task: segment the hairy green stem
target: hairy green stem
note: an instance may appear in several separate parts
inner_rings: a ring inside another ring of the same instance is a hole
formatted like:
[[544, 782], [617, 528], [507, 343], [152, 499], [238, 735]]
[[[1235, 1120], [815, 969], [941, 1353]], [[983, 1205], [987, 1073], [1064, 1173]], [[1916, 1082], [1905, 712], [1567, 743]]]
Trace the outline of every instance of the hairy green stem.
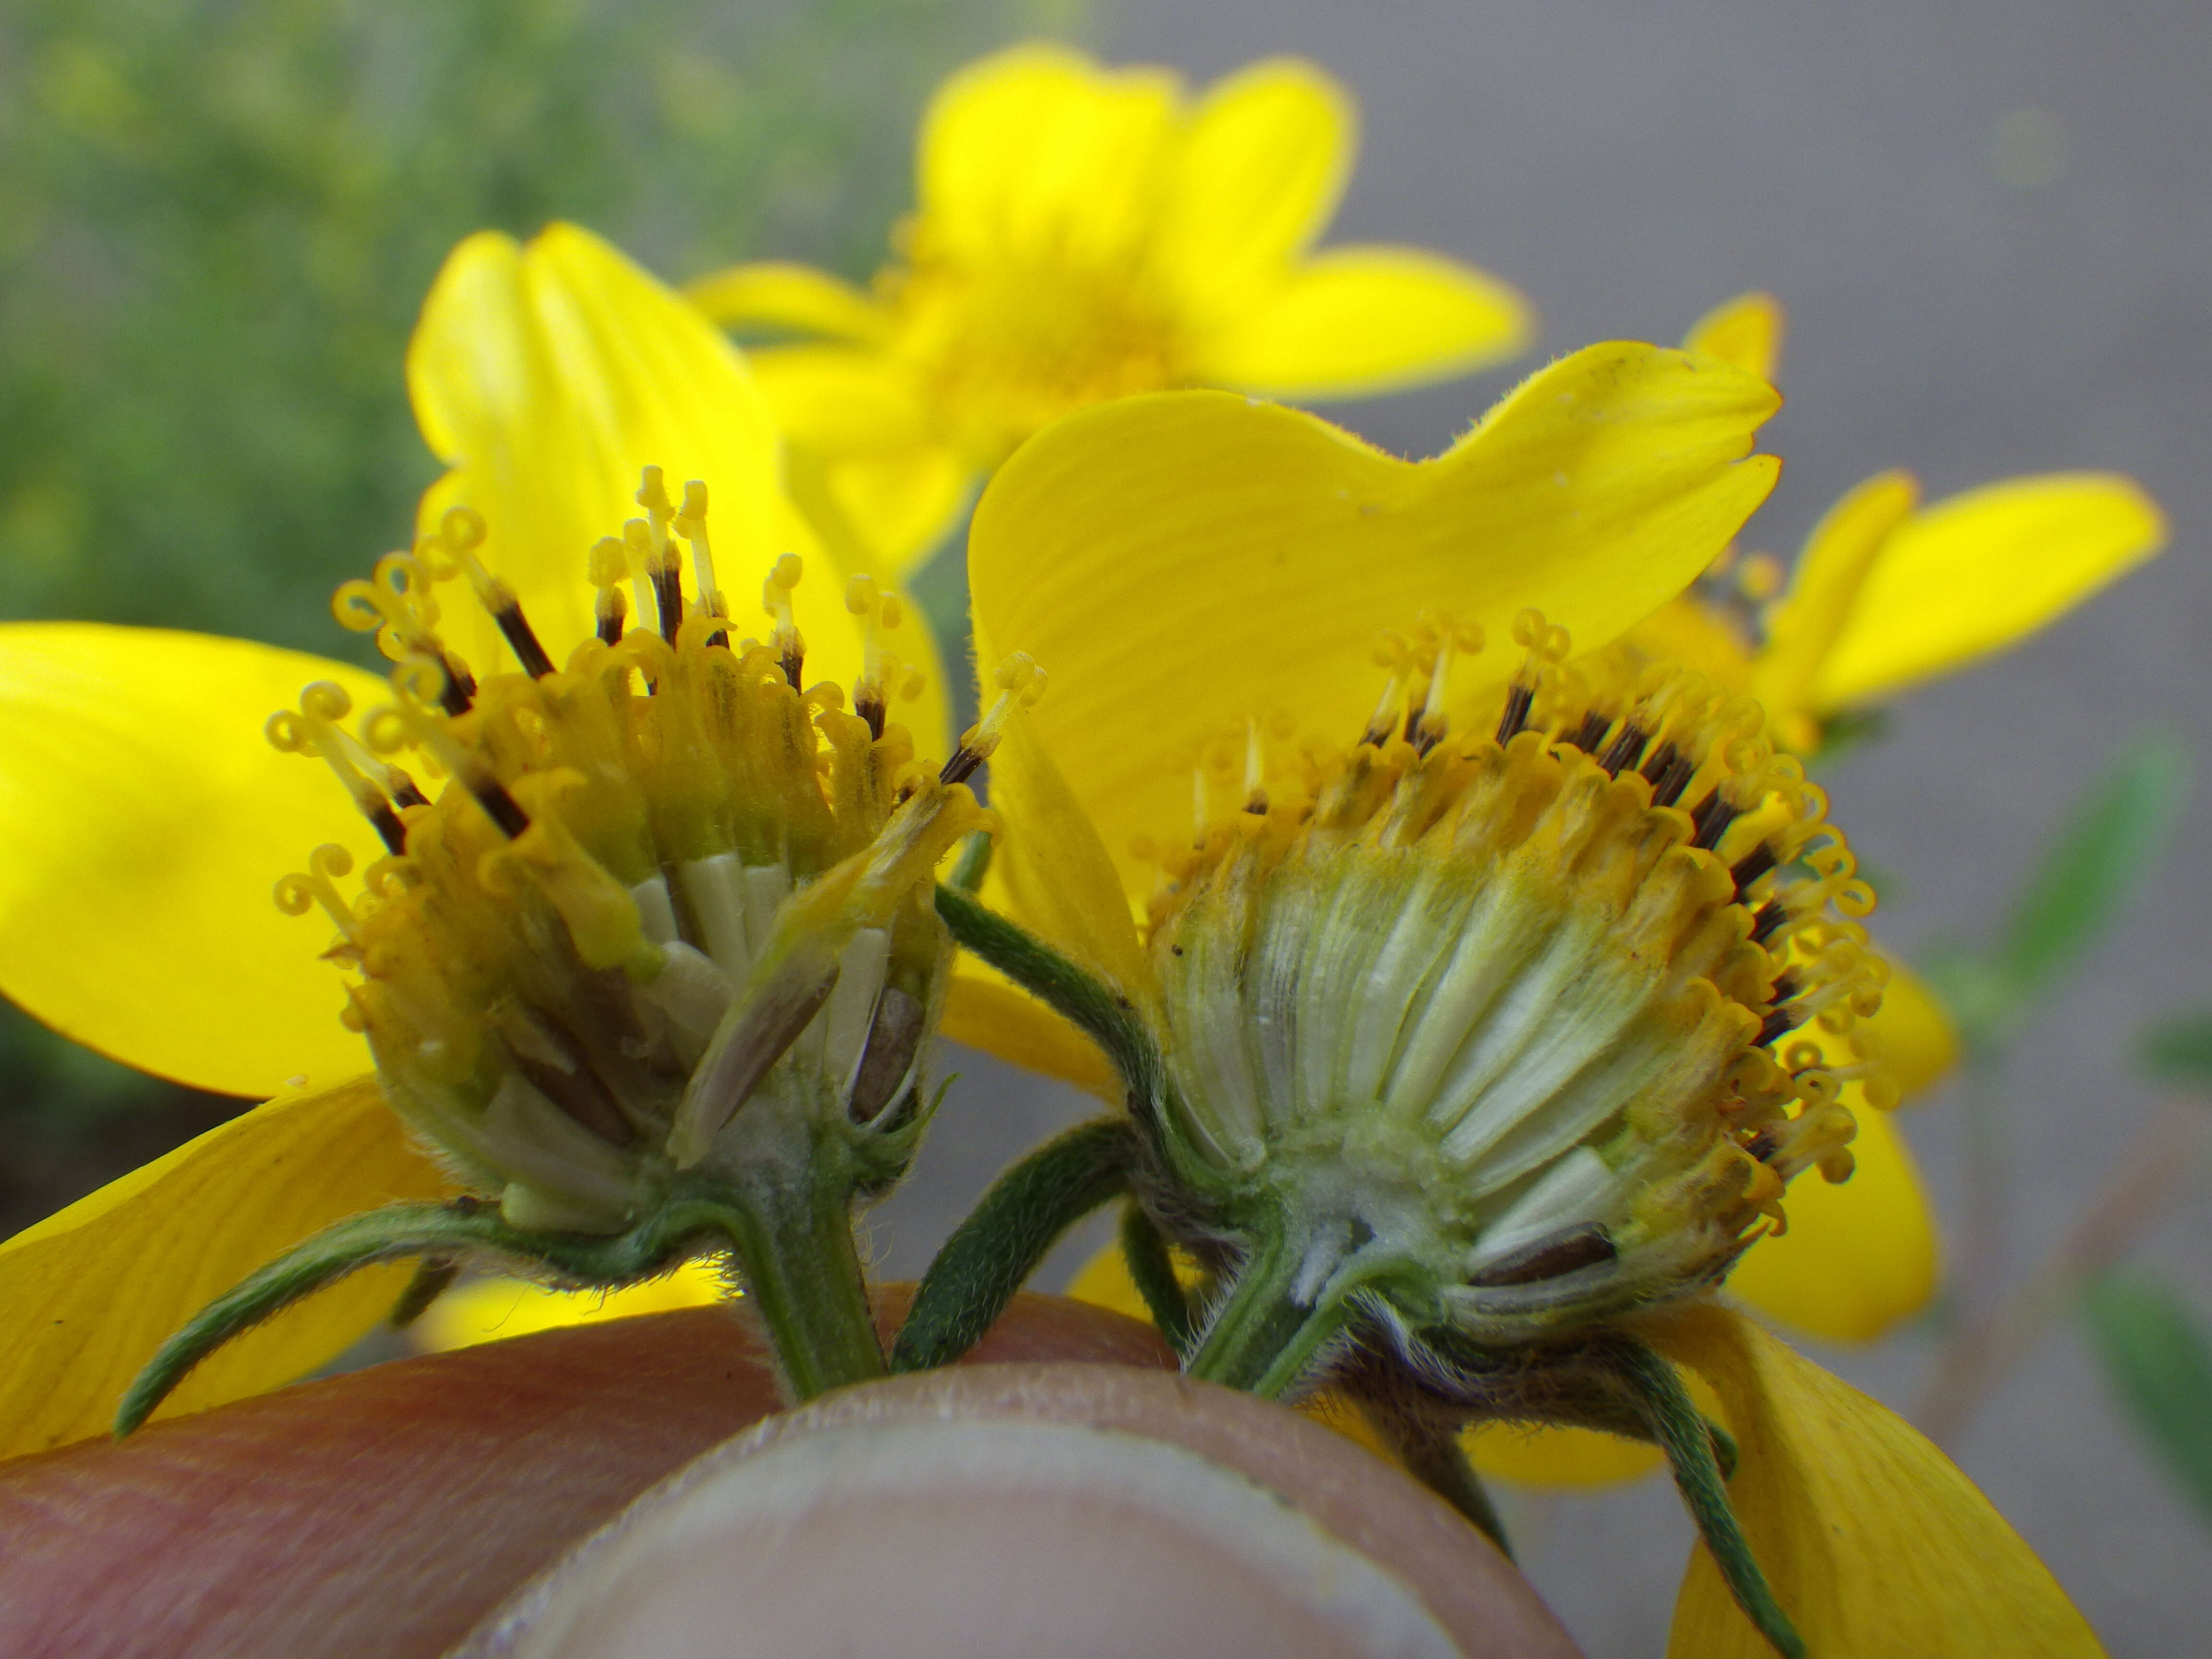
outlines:
[[1160, 1333], [1178, 1356], [1188, 1356], [1194, 1341], [1192, 1313], [1187, 1296], [1177, 1276], [1168, 1242], [1140, 1205], [1133, 1200], [1125, 1206], [1120, 1233], [1121, 1249], [1133, 1282]]
[[1278, 1226], [1263, 1234], [1218, 1314], [1207, 1326], [1185, 1367], [1190, 1376], [1268, 1398], [1279, 1397], [1299, 1382], [1319, 1352], [1349, 1324], [1352, 1316], [1341, 1296], [1309, 1304], [1297, 1294], [1301, 1280], [1310, 1276], [1303, 1243]]
[[927, 1369], [954, 1362], [987, 1332], [1051, 1248], [1069, 1227], [1125, 1189], [1135, 1148], [1135, 1130], [1127, 1119], [1115, 1115], [1081, 1124], [1054, 1139], [1005, 1172], [946, 1243], [927, 1270], [893, 1349], [891, 1369], [897, 1373]]

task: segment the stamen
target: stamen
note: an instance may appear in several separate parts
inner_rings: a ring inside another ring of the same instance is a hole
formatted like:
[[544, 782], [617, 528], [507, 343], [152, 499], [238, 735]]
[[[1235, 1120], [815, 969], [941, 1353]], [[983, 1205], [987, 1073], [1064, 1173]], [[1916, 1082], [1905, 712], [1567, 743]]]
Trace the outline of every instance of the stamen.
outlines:
[[1371, 654], [1376, 665], [1389, 672], [1382, 696], [1358, 741], [1363, 744], [1379, 747], [1387, 742], [1398, 725], [1413, 655], [1409, 641], [1396, 630], [1384, 630], [1376, 636]]
[[595, 617], [597, 636], [609, 647], [619, 644], [625, 632], [628, 604], [619, 585], [629, 573], [629, 556], [623, 543], [614, 537], [603, 537], [594, 544], [588, 560], [588, 578], [596, 587]]
[[1432, 622], [1437, 637], [1427, 691], [1419, 714], [1409, 719], [1407, 737], [1419, 754], [1426, 755], [1443, 739], [1449, 728], [1445, 711], [1450, 668], [1455, 653], [1472, 654], [1480, 652], [1484, 639], [1479, 626], [1455, 624], [1449, 617], [1438, 616]]
[[410, 745], [424, 748], [478, 802], [492, 822], [512, 841], [530, 827], [529, 817], [474, 751], [455, 738], [443, 720], [424, 706], [423, 682], [437, 665], [423, 659], [396, 670], [392, 677], [399, 701], [371, 714], [363, 734], [371, 750], [386, 757]]
[[[404, 850], [405, 829], [386, 791], [390, 785], [380, 775], [395, 772], [369, 753], [337, 723], [351, 712], [350, 696], [337, 683], [316, 682], [303, 689], [299, 711], [279, 711], [264, 726], [266, 738], [277, 750], [323, 759], [332, 769], [362, 814], [376, 828], [387, 849], [396, 854]], [[413, 800], [398, 800], [398, 805], [421, 805], [419, 791]], [[399, 773], [398, 777], [411, 792], [412, 785]]]
[[554, 665], [527, 621], [511, 587], [485, 568], [476, 550], [485, 540], [486, 529], [481, 516], [467, 507], [456, 506], [443, 514], [434, 544], [467, 578], [480, 603], [491, 614], [526, 672], [538, 679], [554, 672]]
[[[695, 479], [686, 483], [683, 507], [672, 521], [674, 529], [687, 543], [692, 556], [699, 609], [702, 614], [717, 618], [727, 618], [726, 602], [717, 584], [707, 528], [708, 494], [705, 483]], [[718, 629], [708, 636], [708, 645], [727, 647], [729, 641], [726, 630]]]
[[960, 745], [941, 770], [939, 781], [947, 785], [965, 781], [996, 750], [1006, 722], [1016, 710], [1034, 707], [1045, 692], [1046, 673], [1025, 653], [1016, 653], [1004, 659], [993, 677], [1000, 694], [981, 720], [963, 734]]
[[787, 553], [781, 555], [764, 583], [763, 605], [774, 622], [770, 644], [781, 664], [787, 683], [794, 690], [801, 689], [805, 643], [794, 622], [792, 594], [803, 575], [803, 565], [797, 555]]
[[379, 560], [369, 580], [355, 579], [341, 585], [332, 598], [333, 617], [349, 631], [375, 634], [380, 652], [396, 664], [422, 656], [439, 663], [446, 678], [438, 696], [449, 714], [465, 714], [472, 704], [477, 684], [465, 662], [447, 649], [434, 627], [441, 613], [432, 592], [433, 572], [425, 560], [410, 552], [393, 552]]
[[1265, 760], [1259, 721], [1253, 718], [1248, 721], [1247, 741], [1244, 771], [1244, 812], [1264, 817], [1268, 811], [1268, 799], [1265, 786]]
[[1636, 765], [1650, 735], [1632, 718], [1624, 721], [1621, 731], [1598, 763], [1607, 774], [1617, 777], [1624, 769]]
[[349, 945], [358, 943], [357, 916], [337, 890], [335, 880], [349, 873], [353, 866], [352, 856], [343, 846], [326, 842], [310, 854], [307, 872], [289, 874], [276, 883], [273, 896], [276, 906], [284, 915], [298, 916], [319, 905]]
[[863, 639], [863, 664], [854, 684], [854, 712], [866, 721], [874, 738], [882, 738], [889, 704], [888, 682], [898, 675], [902, 665], [883, 649], [883, 632], [898, 627], [903, 617], [903, 607], [896, 595], [880, 592], [872, 577], [860, 574], [849, 580], [845, 595], [848, 610], [860, 620]]

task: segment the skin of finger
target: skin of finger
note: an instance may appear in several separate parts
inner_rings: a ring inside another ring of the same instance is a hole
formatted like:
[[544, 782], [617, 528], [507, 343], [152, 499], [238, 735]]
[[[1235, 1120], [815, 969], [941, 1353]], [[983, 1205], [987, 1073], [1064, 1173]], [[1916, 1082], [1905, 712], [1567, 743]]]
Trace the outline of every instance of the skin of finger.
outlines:
[[[91, 1440], [0, 1466], [0, 1652], [21, 1659], [281, 1655], [289, 1659], [426, 1659], [442, 1653], [507, 1595], [671, 1472], [781, 1406], [760, 1338], [749, 1322], [722, 1309], [694, 1309], [562, 1329], [371, 1367], [152, 1426], [121, 1446]], [[978, 1364], [1046, 1359], [1166, 1370], [1174, 1361], [1157, 1334], [1138, 1322], [1059, 1298], [1024, 1295], [969, 1357]], [[889, 1286], [879, 1315], [888, 1328], [902, 1316], [906, 1291]]]
[[[1346, 1437], [1280, 1406], [1163, 1370], [1048, 1360], [1042, 1363], [978, 1363], [842, 1391], [762, 1424], [737, 1441], [690, 1466], [668, 1484], [672, 1493], [710, 1477], [714, 1467], [739, 1462], [798, 1437], [854, 1425], [1011, 1421], [1073, 1424], [1161, 1441], [1182, 1447], [1279, 1494], [1323, 1531], [1381, 1565], [1409, 1587], [1469, 1659], [1572, 1659], [1580, 1652], [1530, 1585], [1487, 1540], [1441, 1500]], [[656, 1500], [649, 1495], [631, 1514], [642, 1513]]]

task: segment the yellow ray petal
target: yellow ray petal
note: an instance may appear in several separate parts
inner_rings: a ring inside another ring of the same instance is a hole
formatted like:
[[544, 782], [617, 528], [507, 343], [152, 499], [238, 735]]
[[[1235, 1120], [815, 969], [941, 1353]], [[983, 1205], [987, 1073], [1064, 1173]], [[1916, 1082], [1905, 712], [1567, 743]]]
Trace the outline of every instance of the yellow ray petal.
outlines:
[[1771, 383], [1776, 380], [1785, 331], [1785, 314], [1780, 301], [1770, 294], [1755, 291], [1741, 295], [1715, 307], [1694, 324], [1685, 338], [1685, 349], [1711, 355]]
[[847, 346], [809, 345], [760, 349], [748, 359], [779, 428], [793, 442], [829, 455], [862, 454], [911, 447], [929, 438], [928, 423], [911, 379], [895, 362], [877, 352]]
[[1810, 686], [1811, 697], [1824, 710], [1865, 702], [2012, 644], [2060, 615], [2159, 550], [2166, 532], [2156, 504], [2130, 479], [2107, 474], [2057, 474], [2004, 481], [1948, 498], [1921, 513], [1889, 538], [1847, 622]]
[[1832, 1186], [1811, 1171], [1791, 1184], [1784, 1203], [1789, 1225], [1785, 1235], [1759, 1240], [1741, 1259], [1728, 1281], [1729, 1289], [1751, 1305], [1797, 1332], [1838, 1342], [1872, 1342], [1924, 1308], [1937, 1282], [1940, 1254], [1930, 1208], [1909, 1147], [1890, 1115], [1853, 1102], [1860, 1128], [1851, 1146], [1857, 1166], [1848, 1182]]
[[1933, 1088], [1957, 1065], [1960, 1052], [1960, 1039], [1946, 1008], [1923, 979], [1900, 962], [1891, 959], [1891, 976], [1884, 986], [1881, 1009], [1864, 1024], [1873, 1035], [1882, 1064], [1907, 1102]]
[[1627, 634], [1628, 642], [1648, 657], [1691, 667], [1732, 691], [1749, 691], [1753, 667], [1753, 656], [1740, 637], [1715, 614], [1693, 599], [1683, 598], [1670, 600]]
[[811, 267], [790, 262], [761, 262], [737, 264], [684, 283], [683, 295], [715, 322], [726, 327], [767, 326], [860, 343], [880, 342], [890, 331], [890, 317], [871, 296], [845, 280]]
[[[1963, 1474], [1904, 1420], [1802, 1358], [1751, 1322], [1723, 1308], [1703, 1304], [1656, 1320], [1650, 1334], [1664, 1352], [1707, 1377], [1717, 1393], [1742, 1456], [1729, 1491], [1755, 1557], [1810, 1653], [1822, 1659], [2094, 1659], [2103, 1651], [2087, 1624], [2035, 1555]], [[1668, 1653], [1675, 1659], [1771, 1659], [1771, 1651], [1736, 1607], [1703, 1547], [1695, 1549], [1677, 1607]]]
[[1297, 59], [1276, 58], [1252, 64], [1211, 86], [1190, 115], [1175, 162], [1154, 253], [1163, 276], [1199, 308], [1232, 301], [1278, 276], [1311, 243], [1334, 215], [1350, 173], [1356, 141], [1356, 110], [1342, 87], [1317, 67]]
[[1664, 1455], [1652, 1444], [1592, 1430], [1576, 1427], [1529, 1427], [1504, 1424], [1486, 1424], [1468, 1431], [1462, 1438], [1470, 1460], [1481, 1475], [1534, 1488], [1577, 1490], [1612, 1486], [1640, 1479], [1664, 1467]]
[[76, 623], [0, 626], [0, 989], [49, 1024], [129, 1064], [200, 1087], [243, 1095], [269, 1095], [301, 1075], [325, 1083], [359, 1073], [368, 1063], [365, 1042], [341, 1025], [342, 978], [318, 957], [332, 937], [325, 920], [280, 914], [271, 889], [324, 842], [347, 846], [362, 869], [384, 849], [323, 764], [272, 749], [264, 723], [314, 680], [337, 680], [362, 708], [390, 701], [386, 683], [342, 664], [254, 643], [191, 634]]
[[1127, 1092], [1117, 1072], [1098, 1047], [1055, 1012], [971, 957], [963, 957], [950, 990], [940, 1027], [943, 1036], [986, 1051], [1010, 1063], [1071, 1083], [1118, 1106]]
[[572, 1325], [598, 1323], [634, 1316], [722, 1303], [732, 1296], [728, 1282], [714, 1261], [691, 1261], [658, 1279], [613, 1291], [559, 1291], [514, 1278], [489, 1278], [462, 1284], [439, 1298], [407, 1330], [417, 1350], [430, 1352], [449, 1350]]
[[1175, 132], [1179, 88], [1175, 76], [1157, 69], [1103, 71], [1079, 52], [1028, 44], [987, 58], [953, 76], [940, 88], [925, 117], [918, 155], [919, 251], [969, 264], [1012, 259], [1088, 264], [1131, 254], [1142, 246], [1155, 220]]
[[1349, 246], [1326, 250], [1300, 267], [1271, 295], [1193, 345], [1194, 378], [1283, 398], [1364, 395], [1448, 379], [1508, 358], [1525, 348], [1534, 322], [1527, 301], [1510, 286], [1471, 266], [1420, 249]]
[[[1036, 731], [1033, 709], [1010, 720], [990, 765], [989, 800], [1003, 823], [986, 885], [984, 897], [1145, 1009], [1157, 1005], [1158, 983], [1140, 944], [1126, 890], [1089, 816]], [[989, 643], [979, 620], [976, 638], [980, 659], [991, 660]]]
[[1909, 473], [1893, 471], [1875, 476], [1849, 492], [1832, 507], [1809, 536], [1787, 596], [1772, 613], [1767, 645], [1758, 659], [1753, 687], [1769, 713], [1784, 725], [1784, 739], [1802, 749], [1817, 740], [1817, 728], [1796, 732], [1812, 684], [1850, 622], [1863, 587], [1893, 532], [1908, 520], [1918, 501], [1918, 487]]
[[[1518, 663], [1509, 628], [1520, 607], [1538, 605], [1588, 647], [1607, 642], [1678, 591], [1714, 556], [1772, 484], [1773, 462], [1747, 456], [1753, 430], [1776, 404], [1770, 387], [1708, 359], [1619, 343], [1587, 349], [1535, 375], [1443, 458], [1417, 464], [1395, 460], [1314, 416], [1217, 392], [1164, 393], [1084, 410], [1037, 435], [1000, 470], [979, 505], [969, 539], [970, 592], [985, 662], [994, 650], [1027, 650], [1049, 672], [1051, 687], [1029, 720], [1133, 892], [1147, 891], [1151, 872], [1129, 850], [1133, 836], [1175, 837], [1190, 824], [1192, 765], [1199, 750], [1255, 716], [1287, 715], [1300, 732], [1350, 738], [1371, 706], [1380, 679], [1370, 656], [1373, 635], [1438, 606], [1486, 628], [1492, 645], [1465, 679], [1502, 678]], [[1030, 840], [1018, 798], [1004, 793], [994, 765], [994, 801], [1006, 815], [1006, 853], [1018, 860]]]
[[[451, 1190], [433, 1164], [410, 1145], [367, 1076], [321, 1092], [288, 1095], [248, 1111], [0, 1244], [0, 1322], [9, 1360], [0, 1383], [0, 1456], [17, 1455], [107, 1431], [121, 1393], [167, 1338], [191, 1316], [252, 1272], [333, 1222], [390, 1201], [441, 1198]], [[194, 1371], [155, 1415], [158, 1418], [197, 1411], [285, 1384], [334, 1358], [389, 1312], [408, 1278], [404, 1267], [368, 1269], [304, 1302], [226, 1346]]]
[[[489, 526], [486, 560], [514, 586], [556, 661], [592, 629], [592, 591], [581, 575], [590, 547], [641, 511], [634, 501], [642, 465], [661, 465], [675, 495], [693, 478], [707, 482], [718, 577], [743, 621], [775, 556], [793, 544], [778, 514], [778, 442], [765, 400], [734, 348], [693, 307], [593, 235], [558, 224], [526, 246], [501, 234], [481, 232], [457, 246], [434, 282], [407, 353], [408, 385], [426, 442], [454, 472], [425, 501], [425, 520], [457, 500], [483, 513]], [[800, 625], [815, 651], [835, 656], [852, 631], [832, 583], [799, 591]]]
[[822, 481], [829, 499], [859, 546], [866, 550], [863, 569], [894, 580], [923, 564], [952, 535], [971, 497], [975, 479], [964, 460], [951, 447], [920, 444], [911, 448], [833, 460], [825, 465]]

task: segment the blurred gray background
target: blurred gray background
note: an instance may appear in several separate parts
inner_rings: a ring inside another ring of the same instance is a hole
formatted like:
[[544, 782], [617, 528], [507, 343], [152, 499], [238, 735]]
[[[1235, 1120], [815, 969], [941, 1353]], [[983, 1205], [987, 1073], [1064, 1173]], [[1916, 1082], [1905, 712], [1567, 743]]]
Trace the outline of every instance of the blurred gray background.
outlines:
[[[1771, 289], [1790, 307], [1784, 410], [1764, 441], [1787, 459], [1781, 484], [1747, 540], [1786, 556], [1837, 495], [1877, 469], [1910, 466], [1932, 498], [2007, 474], [2077, 467], [2116, 468], [2143, 478], [2172, 518], [2166, 556], [2011, 655], [1904, 701], [1888, 737], [1832, 774], [1836, 810], [1865, 860], [1888, 873], [1882, 935], [1910, 953], [1990, 930], [2079, 791], [2124, 739], [2154, 724], [2177, 730], [2201, 757], [2212, 720], [2212, 9], [2179, 0], [1876, 0], [1778, 6], [1759, 0], [1553, 0], [1517, 6], [1449, 0], [1115, 1], [1097, 13], [1097, 40], [1110, 58], [1174, 63], [1200, 81], [1277, 51], [1310, 55], [1350, 82], [1364, 110], [1364, 153], [1335, 236], [1418, 242], [1466, 256], [1523, 287], [1542, 309], [1544, 354], [1607, 337], [1673, 340], [1707, 307], [1747, 287]], [[2063, 1321], [2002, 1384], [1954, 1451], [2051, 1565], [2118, 1656], [2212, 1650], [2212, 1535], [2118, 1419], [2095, 1359]], [[2212, 781], [2204, 782], [2144, 896], [2010, 1057], [2002, 1107], [2014, 1192], [2008, 1266], [2017, 1275], [2053, 1246], [2159, 1097], [2130, 1065], [2139, 1030], [2178, 1006], [2212, 1001]], [[1688, 1528], [1657, 1480], [1611, 1497], [1508, 1500], [1525, 1561], [1595, 1659], [1659, 1653]], [[890, 1268], [917, 1269], [921, 1235], [1015, 1147], [1083, 1107], [975, 1058], [883, 1234]], [[1400, 453], [1434, 453], [1534, 360], [1474, 382], [1328, 412]], [[2203, 1313], [2212, 1313], [2212, 1206], [2203, 1182], [2148, 1237], [2143, 1255]], [[1872, 1352], [1820, 1352], [1823, 1361], [1901, 1410], [1917, 1404], [1935, 1336], [1923, 1327]], [[1958, 1212], [1962, 1115], [1941, 1094], [1908, 1119], [1939, 1206]]]

